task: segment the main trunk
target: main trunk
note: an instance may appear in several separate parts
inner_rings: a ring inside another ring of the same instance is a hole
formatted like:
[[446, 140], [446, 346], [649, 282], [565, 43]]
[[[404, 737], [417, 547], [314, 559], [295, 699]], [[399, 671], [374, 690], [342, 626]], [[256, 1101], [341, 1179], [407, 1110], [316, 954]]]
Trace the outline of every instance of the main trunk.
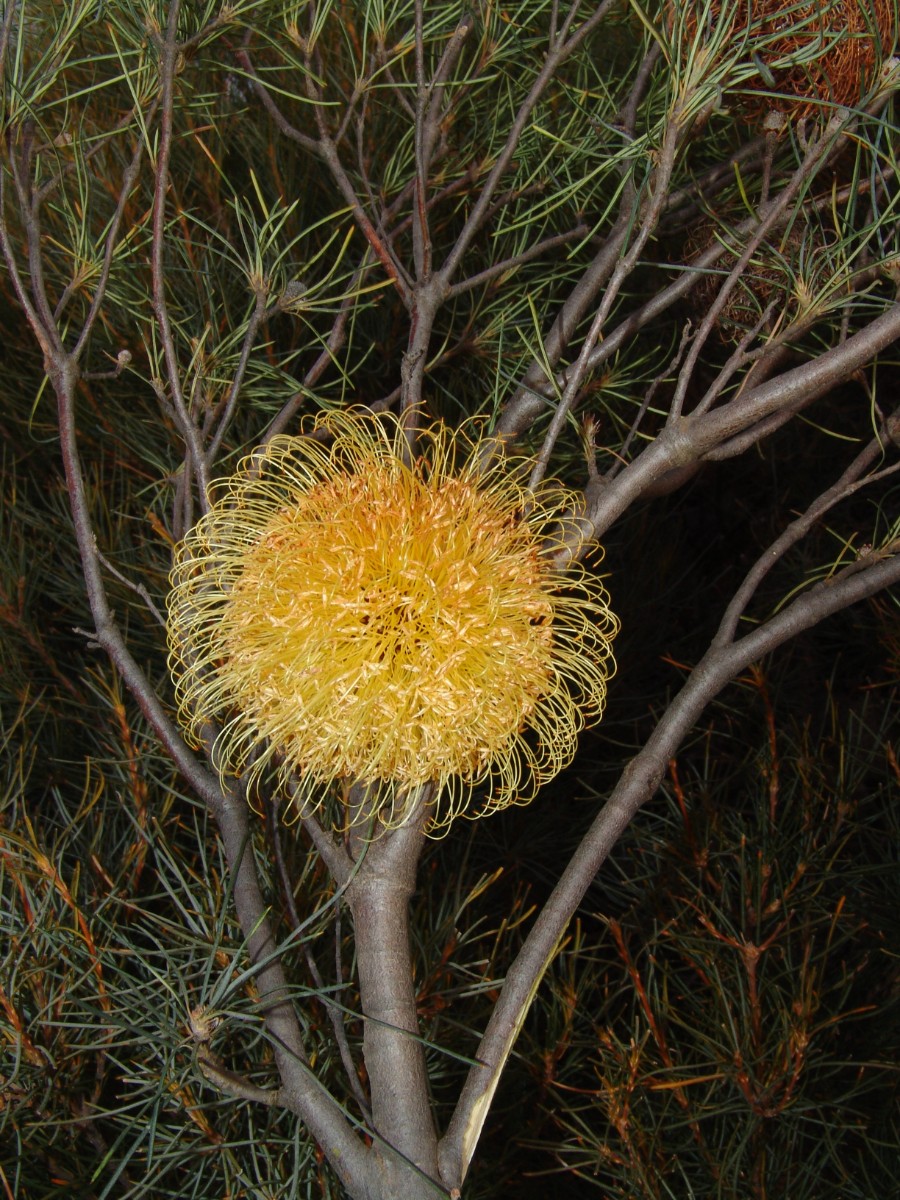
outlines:
[[364, 1058], [370, 1086], [372, 1118], [376, 1136], [371, 1150], [383, 1200], [431, 1200], [447, 1192], [438, 1182], [437, 1141], [431, 1108], [423, 1047], [419, 1039], [410, 948], [408, 906], [415, 884], [416, 868], [424, 839], [419, 827], [388, 831], [367, 847], [359, 870], [347, 893], [354, 921], [358, 976], [364, 1020]]

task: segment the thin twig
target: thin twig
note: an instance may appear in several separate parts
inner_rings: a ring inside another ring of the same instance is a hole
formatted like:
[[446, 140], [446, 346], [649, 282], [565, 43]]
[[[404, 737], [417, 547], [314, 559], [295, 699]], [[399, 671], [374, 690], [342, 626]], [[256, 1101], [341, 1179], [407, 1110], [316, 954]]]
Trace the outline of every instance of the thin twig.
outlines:
[[281, 133], [307, 152], [319, 157], [320, 148], [317, 140], [300, 131], [288, 119], [276, 103], [256, 72], [247, 50], [237, 50], [234, 56], [240, 65], [255, 94]]
[[[804, 159], [788, 183], [779, 194], [777, 200], [769, 204], [761, 221], [719, 289], [699, 328], [681, 372], [670, 407], [668, 421], [677, 420], [681, 415], [689, 383], [693, 375], [700, 352], [715, 325], [731, 293], [745, 272], [751, 259], [770, 231], [781, 222], [790, 204], [833, 149], [843, 122], [837, 115], [830, 122], [819, 139], [809, 144]], [[704, 403], [711, 405], [718, 394], [711, 388]]]
[[512, 122], [508, 136], [454, 245], [441, 266], [440, 273], [445, 284], [449, 285], [472, 241], [484, 222], [493, 194], [506, 171], [535, 106], [562, 63], [579, 47], [590, 33], [614, 8], [616, 0], [604, 0], [570, 37], [569, 33], [580, 5], [578, 0], [574, 0], [555, 43], [549, 50], [538, 76]]
[[782, 533], [764, 552], [750, 570], [729, 604], [713, 641], [713, 645], [725, 645], [733, 642], [740, 618], [760, 584], [781, 558], [806, 535], [813, 526], [831, 509], [863, 488], [900, 470], [900, 462], [875, 473], [865, 474], [876, 461], [883, 456], [885, 442], [892, 427], [900, 433], [900, 407], [891, 414], [884, 424], [882, 436], [873, 438], [848, 466], [834, 485], [817, 497]]
[[62, 351], [63, 343], [53, 316], [53, 310], [47, 295], [43, 263], [43, 242], [40, 218], [40, 199], [33, 191], [31, 177], [33, 158], [33, 123], [29, 120], [23, 124], [21, 141], [18, 148], [11, 144], [9, 148], [9, 160], [26, 234], [31, 303], [39, 318], [46, 337], [57, 352]]
[[647, 241], [655, 228], [664, 205], [675, 164], [682, 129], [676, 113], [670, 119], [659, 153], [659, 160], [651, 178], [650, 195], [645, 205], [637, 235], [624, 256], [616, 263], [601, 303], [584, 340], [577, 360], [569, 374], [565, 389], [559, 401], [534, 464], [529, 483], [531, 489], [535, 489], [545, 475], [554, 446], [576, 401], [581, 384], [587, 373], [590, 356], [617, 298], [621, 286], [633, 270]]
[[13, 23], [20, 5], [20, 0], [8, 0], [3, 15], [3, 23], [0, 32], [0, 84], [5, 83], [7, 59]]
[[[302, 944], [304, 955], [319, 998], [324, 1006], [330, 1022], [346, 1076], [366, 1123], [371, 1125], [371, 1115], [346, 1034], [341, 1009], [329, 995], [309, 940], [304, 938]], [[291, 876], [285, 858], [281, 835], [281, 826], [276, 801], [270, 800], [268, 805], [269, 831], [282, 892], [294, 932], [299, 932], [303, 926], [296, 904]], [[339, 903], [335, 908], [339, 913]]]
[[[553, 368], [558, 362], [585, 312], [612, 275], [626, 241], [631, 221], [630, 213], [623, 213], [619, 218], [603, 244], [567, 298], [544, 340], [544, 360]], [[509, 440], [521, 437], [548, 403], [548, 394], [555, 384], [547, 380], [542, 363], [536, 359], [530, 366], [503, 411], [497, 425], [497, 432], [500, 437]], [[564, 391], [566, 379], [558, 380], [559, 392]]]
[[[0, 244], [14, 290], [46, 360], [50, 362], [59, 349], [58, 342], [51, 337], [51, 331], [45, 328], [41, 317], [32, 301], [31, 296], [19, 270], [15, 252], [9, 237], [8, 229], [5, 218], [6, 192], [5, 175], [0, 171]], [[23, 217], [27, 224], [29, 218], [26, 212]]]
[[429, 86], [430, 98], [427, 112], [425, 116], [423, 146], [426, 162], [431, 163], [440, 131], [443, 107], [444, 91], [449, 75], [461, 52], [466, 39], [474, 27], [474, 17], [470, 14], [465, 14], [456, 26], [447, 43]]
[[431, 273], [431, 239], [426, 208], [431, 155], [436, 129], [426, 129], [426, 110], [430, 110], [424, 64], [424, 15], [423, 0], [415, 0], [415, 56], [416, 102], [414, 133], [415, 169], [415, 187], [413, 209], [413, 256], [416, 280], [421, 282], [427, 280]]
[[257, 293], [254, 309], [249, 319], [243, 340], [238, 364], [233, 378], [212, 440], [208, 446], [205, 454], [207, 470], [212, 468], [220, 452], [225, 434], [234, 416], [242, 384], [258, 332], [267, 315], [267, 295], [262, 290]]
[[364, 251], [362, 261], [354, 275], [352, 283], [342, 301], [322, 350], [304, 376], [299, 389], [285, 403], [266, 429], [260, 443], [261, 447], [266, 445], [273, 437], [285, 431], [288, 427], [309, 393], [315, 386], [328, 366], [334, 363], [345, 342], [347, 326], [353, 311], [354, 288], [362, 284], [362, 280], [371, 263], [371, 252], [367, 246]]
[[203, 513], [209, 510], [209, 473], [198, 430], [185, 405], [177, 356], [165, 292], [164, 254], [166, 197], [169, 183], [169, 164], [173, 134], [174, 82], [178, 51], [177, 28], [180, 0], [172, 0], [169, 7], [166, 35], [161, 48], [161, 124], [153, 204], [151, 262], [153, 307], [165, 359], [171, 400], [176, 416], [180, 433], [190, 453], [191, 468], [196, 478], [199, 504]]
[[[81, 331], [72, 352], [73, 359], [78, 360], [83, 352], [106, 295], [115, 250], [128, 199], [139, 175], [146, 146], [143, 134], [139, 133], [135, 150], [131, 161], [123, 174], [115, 210], [105, 238], [103, 262], [89, 310], [84, 320]], [[148, 123], [156, 107], [155, 103], [148, 117]]]
[[541, 257], [551, 251], [586, 237], [590, 231], [586, 224], [581, 223], [566, 232], [548, 237], [534, 244], [519, 254], [497, 263], [473, 276], [467, 278], [450, 287], [446, 294], [447, 299], [452, 299], [471, 290], [489, 283], [494, 279], [514, 271], [526, 263]]
[[197, 1048], [196, 1055], [197, 1064], [204, 1077], [218, 1089], [236, 1098], [262, 1104], [271, 1107], [283, 1105], [281, 1088], [263, 1088], [224, 1067], [220, 1060], [214, 1055], [207, 1044], [203, 1043]]
[[900, 337], [900, 301], [839, 346], [736, 397], [726, 405], [696, 417], [692, 413], [664, 429], [616, 479], [593, 493], [579, 521], [580, 535], [558, 553], [554, 561], [561, 570], [570, 555], [584, 552], [581, 537], [598, 538], [630, 504], [666, 472], [689, 465], [701, 459], [712, 459], [741, 434], [757, 441], [765, 431], [764, 421], [771, 416], [800, 410], [861, 368]]
[[117, 579], [141, 598], [156, 621], [162, 628], [166, 630], [166, 619], [157, 607], [143, 584], [136, 583], [126, 577], [97, 549], [97, 557], [102, 566]]
[[662, 52], [659, 44], [654, 42], [642, 61], [636, 73], [634, 81], [627, 100], [617, 115], [616, 122], [620, 124], [625, 135], [629, 137], [634, 137], [639, 106], [649, 85], [654, 70]]
[[[593, 349], [588, 358], [588, 371], [593, 372], [620, 351], [627, 342], [685, 297], [697, 284], [703, 273], [711, 269], [727, 251], [721, 242], [715, 241], [693, 261], [689, 269], [682, 270], [674, 281], [658, 292], [639, 308], [623, 317], [616, 326], [606, 333], [602, 342]], [[552, 395], [562, 393], [568, 384], [571, 369], [562, 370], [548, 385], [539, 367], [532, 367], [502, 415], [496, 430], [506, 438], [517, 438], [545, 407]], [[568, 300], [548, 337], [547, 348], [551, 363], [556, 361], [568, 342], [567, 331], [581, 314], [575, 300], [576, 292], [593, 293], [587, 276], [592, 271], [600, 278], [611, 275], [629, 223], [627, 218], [621, 225], [618, 240], [611, 234], [607, 244], [573, 292], [571, 317], [564, 328], [561, 320], [569, 304]], [[752, 216], [734, 228], [735, 237], [741, 239], [757, 227], [758, 219]], [[830, 192], [826, 197], [812, 201], [813, 210], [831, 206], [833, 198]]]
[[694, 331], [690, 321], [687, 321], [684, 326], [676, 353], [664, 369], [652, 380], [643, 397], [639, 409], [621, 446], [615, 463], [605, 477], [605, 482], [609, 482], [627, 462], [627, 455], [654, 396], [661, 385], [678, 367], [687, 349]]

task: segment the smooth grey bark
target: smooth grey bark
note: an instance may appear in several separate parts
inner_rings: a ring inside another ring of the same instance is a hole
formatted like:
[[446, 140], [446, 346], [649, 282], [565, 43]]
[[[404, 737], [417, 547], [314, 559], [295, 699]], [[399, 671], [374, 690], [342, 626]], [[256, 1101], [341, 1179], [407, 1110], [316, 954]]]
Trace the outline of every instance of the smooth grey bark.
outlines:
[[405, 826], [382, 832], [365, 847], [359, 868], [346, 892], [354, 923], [356, 962], [364, 1024], [363, 1052], [370, 1093], [373, 1141], [369, 1159], [374, 1184], [383, 1200], [395, 1196], [410, 1200], [430, 1200], [446, 1192], [438, 1181], [437, 1135], [432, 1114], [424, 1050], [419, 1033], [409, 925], [409, 902], [416, 885], [416, 872], [424, 841], [430, 806], [422, 803]]

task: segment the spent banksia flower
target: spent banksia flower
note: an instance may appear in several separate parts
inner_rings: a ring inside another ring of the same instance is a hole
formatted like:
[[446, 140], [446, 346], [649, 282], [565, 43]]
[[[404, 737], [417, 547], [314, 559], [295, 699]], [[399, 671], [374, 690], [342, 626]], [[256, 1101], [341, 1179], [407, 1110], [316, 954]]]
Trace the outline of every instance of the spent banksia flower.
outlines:
[[725, 25], [727, 44], [743, 46], [756, 70], [756, 78], [747, 81], [745, 96], [737, 98], [738, 109], [753, 122], [774, 110], [793, 120], [814, 115], [826, 106], [858, 106], [877, 77], [880, 62], [890, 51], [896, 40], [897, 22], [895, 0], [754, 0], [750, 3], [731, 0], [710, 0], [703, 6], [669, 6], [670, 20], [680, 8], [685, 36], [691, 41]]
[[[560, 520], [571, 516], [576, 496], [557, 483], [531, 494], [523, 484], [524, 464], [497, 456], [485, 466], [484, 444], [439, 424], [420, 431], [416, 460], [409, 463], [404, 434], [396, 419], [353, 410], [322, 416], [305, 436], [278, 436], [218, 486], [211, 509], [178, 548], [169, 603], [169, 641], [182, 721], [195, 740], [210, 720], [219, 726], [214, 755], [221, 771], [257, 783], [268, 770], [293, 793], [302, 814], [318, 808], [329, 791], [361, 782], [376, 796], [381, 825], [398, 825], [407, 814], [405, 798], [424, 785], [434, 786], [433, 832], [467, 809], [475, 785], [486, 785], [478, 813], [524, 801], [572, 759], [579, 728], [602, 714], [617, 624], [601, 582], [578, 563], [563, 578], [550, 564]], [[343, 808], [335, 824], [352, 819]]]

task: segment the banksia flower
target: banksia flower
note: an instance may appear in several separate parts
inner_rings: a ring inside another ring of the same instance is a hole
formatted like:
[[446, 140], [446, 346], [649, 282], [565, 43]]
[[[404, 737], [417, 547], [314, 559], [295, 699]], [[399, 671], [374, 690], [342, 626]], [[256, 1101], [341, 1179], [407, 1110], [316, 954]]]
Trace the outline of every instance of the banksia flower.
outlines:
[[434, 787], [433, 832], [471, 806], [473, 788], [482, 784], [478, 813], [529, 800], [539, 786], [571, 761], [580, 727], [600, 717], [613, 664], [610, 644], [619, 627], [601, 582], [578, 563], [562, 578], [551, 566], [552, 549], [577, 499], [558, 483], [531, 493], [523, 485], [524, 463], [485, 454], [485, 444], [437, 424], [420, 432], [416, 460], [410, 464], [400, 423], [356, 410], [323, 416], [305, 436], [278, 436], [218, 486], [211, 509], [178, 547], [169, 602], [169, 642], [182, 722], [195, 741], [210, 720], [220, 728], [213, 753], [220, 771], [259, 787], [266, 772], [292, 793], [302, 814], [315, 811], [329, 794], [335, 826], [347, 825], [354, 815], [332, 798], [354, 783], [368, 786], [383, 826], [402, 824], [410, 798], [423, 784]]
[[[757, 63], [763, 65], [760, 82], [756, 86], [761, 90], [775, 90], [783, 95], [762, 100], [757, 109], [762, 113], [773, 107], [794, 119], [815, 113], [823, 104], [854, 107], [859, 104], [875, 78], [881, 55], [892, 45], [896, 32], [895, 0], [816, 0], [787, 5], [781, 0], [754, 0], [751, 10], [760, 27], [756, 34], [759, 44]], [[740, 31], [743, 18], [738, 18], [734, 33]]]

